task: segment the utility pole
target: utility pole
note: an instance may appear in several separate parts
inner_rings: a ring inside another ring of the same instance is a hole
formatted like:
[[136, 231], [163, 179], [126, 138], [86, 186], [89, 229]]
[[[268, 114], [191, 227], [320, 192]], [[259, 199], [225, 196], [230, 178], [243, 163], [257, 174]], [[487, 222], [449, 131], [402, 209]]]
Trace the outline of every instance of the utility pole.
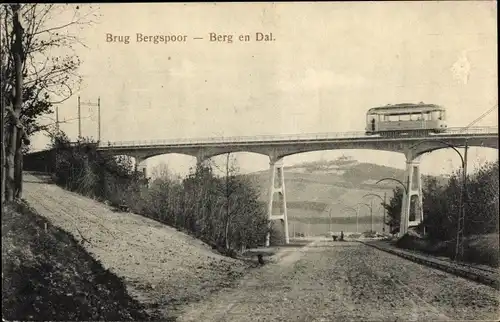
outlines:
[[97, 132], [98, 138], [98, 142], [100, 142], [101, 132], [101, 126], [100, 107], [100, 97], [98, 97], [97, 103], [88, 102], [84, 103], [80, 103], [80, 96], [78, 96], [78, 109], [79, 129], [79, 136], [81, 136], [81, 106], [97, 107], [98, 119]]
[[81, 136], [81, 111], [80, 96], [78, 96], [78, 138], [82, 137]]
[[358, 218], [359, 206], [356, 206], [356, 233], [359, 233], [359, 222]]
[[468, 145], [467, 138], [465, 142], [464, 153], [463, 165], [462, 174], [462, 186], [461, 207], [459, 216], [458, 220], [457, 231], [456, 256], [459, 260], [463, 260], [463, 254], [465, 222], [465, 218], [467, 209], [466, 205], [468, 204], [467, 181], [467, 165]]
[[58, 110], [58, 106], [57, 104], [55, 108], [56, 112], [56, 129], [58, 133], [60, 128], [59, 125], [59, 115]]
[[[462, 186], [460, 199], [460, 209], [458, 218], [457, 223], [457, 235], [455, 255], [459, 260], [463, 258], [463, 243], [465, 223], [466, 209], [466, 205], [468, 204], [467, 183], [467, 164], [468, 146], [468, 142], [466, 138], [465, 142], [464, 153], [462, 168]], [[470, 127], [481, 120], [498, 107], [498, 104], [495, 105], [480, 116], [461, 130], [461, 133], [465, 131]]]
[[101, 125], [100, 108], [100, 97], [98, 97], [98, 104], [97, 102], [98, 108], [98, 143], [100, 142], [101, 134]]
[[384, 197], [383, 214], [383, 219], [382, 230], [383, 234], [385, 234], [385, 230], [386, 210], [385, 206], [386, 202], [386, 192], [384, 192]]
[[373, 211], [372, 207], [373, 205], [373, 201], [370, 201], [370, 208], [371, 224], [371, 231], [373, 234]]

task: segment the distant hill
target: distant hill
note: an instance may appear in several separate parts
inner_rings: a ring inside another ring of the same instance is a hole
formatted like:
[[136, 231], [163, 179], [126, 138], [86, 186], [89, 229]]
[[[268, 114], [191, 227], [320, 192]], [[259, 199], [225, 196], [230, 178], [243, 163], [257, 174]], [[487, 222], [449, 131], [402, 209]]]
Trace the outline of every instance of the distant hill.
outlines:
[[[356, 204], [372, 202], [374, 229], [381, 230], [383, 211], [381, 200], [375, 197], [362, 197], [365, 195], [371, 193], [380, 195], [383, 199], [385, 193], [388, 202], [392, 195], [392, 189], [398, 184], [391, 181], [386, 181], [376, 184], [378, 180], [387, 177], [394, 178], [404, 182], [404, 170], [367, 163], [363, 163], [349, 157], [341, 157], [335, 160], [304, 163], [284, 168], [288, 216], [289, 221], [294, 221], [297, 226], [302, 227], [301, 231], [305, 230], [304, 225], [314, 233], [324, 233], [334, 226], [352, 229], [352, 225], [356, 222], [354, 211], [345, 207], [358, 207], [358, 221], [364, 230], [370, 229], [371, 220], [369, 207]], [[262, 202], [268, 199], [269, 171], [260, 171], [248, 175], [260, 191]]]

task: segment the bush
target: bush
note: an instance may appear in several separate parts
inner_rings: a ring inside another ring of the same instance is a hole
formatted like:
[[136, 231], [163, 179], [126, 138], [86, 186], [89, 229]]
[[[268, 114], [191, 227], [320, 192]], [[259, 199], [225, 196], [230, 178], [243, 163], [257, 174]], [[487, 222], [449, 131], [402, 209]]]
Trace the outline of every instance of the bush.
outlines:
[[[464, 235], [469, 236], [498, 233], [499, 229], [499, 161], [492, 163], [488, 163], [467, 177], [467, 191], [463, 194], [465, 209]], [[459, 174], [454, 173], [446, 184], [441, 184], [437, 178], [428, 177], [424, 178], [423, 187], [423, 203], [424, 221], [423, 226], [429, 238], [438, 241], [454, 240], [457, 234], [457, 222], [464, 184]], [[394, 195], [388, 203], [383, 206], [387, 209], [388, 220], [387, 224], [392, 225], [395, 233], [399, 231], [399, 226], [401, 207], [402, 191], [399, 187], [394, 190]]]
[[228, 169], [226, 177], [221, 178], [214, 175], [211, 166], [198, 166], [183, 180], [172, 177], [167, 171], [151, 182], [142, 173], [134, 171], [131, 159], [126, 157], [117, 158], [111, 157], [103, 157], [97, 150], [97, 145], [90, 140], [81, 139], [73, 146], [63, 132], [52, 137], [52, 145], [56, 152], [55, 180], [57, 184], [69, 190], [100, 200], [107, 201], [116, 208], [126, 205], [132, 211], [185, 231], [232, 256], [231, 250], [241, 250], [258, 246], [264, 243], [267, 231], [267, 218], [264, 205], [258, 201], [258, 192], [249, 181], [247, 177], [238, 175], [233, 168]]

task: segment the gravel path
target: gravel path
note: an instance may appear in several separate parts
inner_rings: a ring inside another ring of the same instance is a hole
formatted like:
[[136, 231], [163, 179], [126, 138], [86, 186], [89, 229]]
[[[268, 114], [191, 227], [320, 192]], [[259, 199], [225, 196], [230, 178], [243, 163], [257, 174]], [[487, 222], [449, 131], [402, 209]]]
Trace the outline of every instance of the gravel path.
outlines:
[[335, 242], [325, 240], [316, 242], [284, 258], [279, 263], [267, 265], [258, 271], [253, 271], [243, 279], [237, 289], [223, 291], [217, 296], [202, 303], [187, 307], [184, 314], [178, 321], [417, 321], [495, 320], [499, 317], [498, 308], [499, 302], [498, 293], [495, 289], [482, 285], [430, 268], [414, 263], [355, 242]]

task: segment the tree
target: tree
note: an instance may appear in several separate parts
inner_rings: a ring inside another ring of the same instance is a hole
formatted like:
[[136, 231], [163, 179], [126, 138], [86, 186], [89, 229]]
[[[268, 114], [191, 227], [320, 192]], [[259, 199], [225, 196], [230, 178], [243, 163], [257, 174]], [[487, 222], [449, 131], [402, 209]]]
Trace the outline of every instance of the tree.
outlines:
[[224, 233], [223, 237], [226, 251], [231, 248], [230, 241], [231, 241], [230, 234], [230, 229], [232, 218], [237, 212], [235, 208], [238, 203], [238, 197], [237, 190], [241, 190], [241, 182], [235, 177], [238, 171], [235, 159], [231, 159], [231, 153], [227, 153], [224, 168], [223, 170], [214, 163], [213, 163], [219, 171], [224, 173], [224, 180], [220, 183], [220, 187], [219, 189], [224, 198], [224, 213], [222, 222], [223, 224]]
[[[499, 227], [499, 199], [498, 195], [499, 187], [499, 164], [497, 160], [496, 162], [484, 165], [472, 174], [468, 175], [466, 192], [464, 236], [498, 233]], [[429, 176], [424, 178], [422, 191], [423, 197], [424, 226], [429, 238], [436, 240], [448, 241], [456, 238], [458, 216], [460, 209], [460, 201], [463, 185], [462, 179], [459, 173], [454, 173], [445, 184], [441, 184], [438, 178]], [[392, 226], [391, 232], [396, 233], [399, 229], [402, 189], [397, 187], [389, 203], [384, 205], [388, 212], [388, 225]]]
[[226, 206], [225, 220], [224, 218], [225, 235], [224, 235], [226, 250], [230, 250], [230, 243], [229, 232], [232, 215], [231, 209], [235, 198], [232, 198], [235, 191], [238, 187], [237, 188], [238, 183], [235, 179], [236, 169], [235, 161], [234, 158], [230, 164], [230, 153], [227, 153], [226, 158], [226, 163], [225, 165], [226, 169], [225, 182], [224, 180], [225, 186], [224, 188], [225, 194], [224, 194]]
[[390, 233], [394, 234], [399, 232], [400, 224], [401, 212], [403, 193], [403, 188], [398, 186], [393, 189], [393, 196], [388, 203], [382, 203], [382, 206], [386, 209], [387, 213], [387, 219], [386, 223], [390, 228]]
[[499, 164], [498, 161], [494, 163], [488, 163], [479, 168], [468, 180], [467, 189], [467, 194], [465, 226], [465, 235], [471, 235], [497, 233], [499, 228]]
[[[82, 14], [79, 6], [44, 4], [14, 4], [0, 6], [1, 25], [1, 76], [0, 96], [2, 96], [3, 135], [5, 152], [4, 162], [6, 177], [3, 181], [6, 201], [10, 201], [15, 197], [21, 197], [22, 187], [22, 153], [24, 146], [29, 145], [28, 136], [47, 127], [40, 124], [40, 116], [50, 113], [52, 104], [59, 103], [69, 98], [80, 81], [80, 77], [75, 73], [81, 62], [75, 53], [63, 54], [61, 48], [71, 51], [76, 44], [82, 44], [78, 37], [71, 33], [71, 28], [91, 24], [94, 14], [91, 6], [88, 14]], [[59, 50], [58, 56], [53, 54]]]
[[428, 177], [424, 180], [423, 191], [423, 201], [424, 225], [428, 234], [431, 238], [444, 240], [451, 237], [455, 233], [455, 229], [451, 231], [447, 228], [456, 227], [452, 224], [456, 222], [453, 218], [449, 216], [451, 203], [447, 200], [445, 187], [440, 184], [437, 178], [433, 177]]

